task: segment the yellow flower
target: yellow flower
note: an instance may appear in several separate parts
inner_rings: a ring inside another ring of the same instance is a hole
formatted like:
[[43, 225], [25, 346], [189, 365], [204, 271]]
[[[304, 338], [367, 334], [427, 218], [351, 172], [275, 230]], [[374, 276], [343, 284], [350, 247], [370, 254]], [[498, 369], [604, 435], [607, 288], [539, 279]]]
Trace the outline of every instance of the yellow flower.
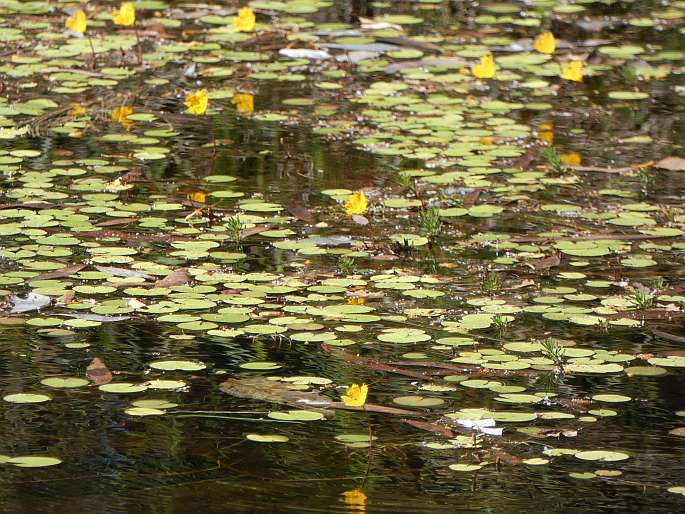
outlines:
[[554, 126], [550, 123], [540, 123], [538, 133], [538, 138], [543, 141], [547, 143], [548, 145], [552, 145], [554, 141]]
[[353, 384], [346, 389], [346, 394], [341, 396], [342, 401], [346, 406], [355, 407], [362, 407], [366, 403], [366, 399], [368, 392], [368, 385], [362, 383], [361, 387], [357, 384]]
[[127, 26], [132, 26], [135, 22], [135, 8], [132, 2], [123, 2], [120, 7], [119, 11], [113, 11], [112, 14], [113, 21], [116, 25]]
[[348, 513], [361, 512], [365, 512], [366, 502], [367, 496], [359, 489], [354, 489], [341, 493], [342, 500], [345, 504], [347, 508]]
[[85, 33], [87, 26], [87, 18], [83, 10], [79, 9], [80, 10], [75, 11], [71, 17], [67, 18], [65, 24], [67, 28], [74, 32], [81, 33]]
[[480, 57], [480, 63], [473, 66], [472, 71], [473, 75], [478, 78], [494, 78], [496, 75], [496, 68], [494, 60], [491, 54], [487, 54]]
[[205, 203], [206, 198], [206, 194], [202, 192], [196, 192], [192, 193], [189, 193], [187, 196], [188, 199], [195, 202], [201, 203]]
[[347, 304], [352, 305], [364, 305], [366, 300], [366, 298], [362, 297], [352, 297], [347, 300]]
[[254, 112], [254, 99], [253, 95], [246, 93], [237, 93], [232, 96], [231, 103], [235, 106], [237, 111], [242, 113], [246, 113], [248, 114]]
[[70, 109], [67, 114], [71, 116], [78, 116], [85, 113], [86, 109], [78, 102], [73, 102], [69, 103], [69, 105], [71, 107], [71, 111]]
[[582, 82], [583, 78], [583, 61], [572, 61], [563, 67], [560, 73], [560, 77], [563, 79], [579, 82]]
[[206, 112], [208, 104], [208, 95], [207, 90], [203, 89], [192, 93], [187, 96], [186, 95], [185, 104], [187, 106], [187, 110], [190, 114], [199, 115], [203, 114]]
[[114, 109], [111, 114], [111, 120], [118, 122], [125, 128], [129, 130], [134, 123], [126, 117], [132, 114], [134, 110], [132, 106], [121, 106]]
[[561, 158], [562, 163], [568, 166], [579, 166], [582, 162], [582, 158], [580, 154], [576, 152], [569, 153], [565, 153], [560, 155], [560, 160]]
[[361, 215], [366, 212], [368, 203], [363, 191], [359, 191], [350, 195], [345, 202], [344, 207], [348, 215]]
[[250, 7], [243, 7], [238, 11], [238, 15], [233, 19], [233, 23], [235, 31], [240, 32], [253, 32], [255, 25], [255, 15]]
[[539, 35], [535, 40], [533, 46], [535, 50], [541, 53], [548, 54], [554, 54], [556, 46], [555, 42], [555, 38], [552, 32], [547, 31]]

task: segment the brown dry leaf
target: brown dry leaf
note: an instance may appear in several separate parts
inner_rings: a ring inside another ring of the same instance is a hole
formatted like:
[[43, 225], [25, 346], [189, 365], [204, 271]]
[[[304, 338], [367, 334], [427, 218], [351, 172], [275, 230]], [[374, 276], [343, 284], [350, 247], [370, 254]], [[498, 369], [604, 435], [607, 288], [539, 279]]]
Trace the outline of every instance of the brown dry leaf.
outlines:
[[521, 283], [510, 286], [511, 287], [504, 288], [504, 290], [516, 290], [527, 287], [533, 286], [535, 285], [535, 281], [534, 280], [526, 279], [521, 282]]
[[244, 239], [250, 236], [258, 234], [272, 229], [274, 227], [268, 226], [258, 226], [246, 229], [240, 231], [240, 239]]
[[657, 168], [664, 169], [671, 171], [685, 171], [685, 158], [671, 156], [660, 160], [655, 165]]
[[483, 191], [480, 189], [476, 189], [466, 195], [463, 200], [462, 207], [468, 209], [474, 206], [477, 202], [480, 196]]
[[74, 301], [76, 296], [75, 292], [71, 290], [68, 290], [64, 292], [64, 293], [60, 298], [58, 302], [58, 304], [64, 305], [68, 305]]
[[86, 377], [97, 385], [102, 385], [111, 382], [113, 376], [111, 372], [100, 358], [95, 357], [88, 366], [86, 372]]
[[497, 465], [504, 464], [514, 466], [521, 464], [523, 461], [523, 459], [519, 457], [504, 451], [497, 451], [491, 455], [494, 457]]
[[86, 267], [86, 264], [74, 264], [76, 265], [71, 265], [52, 271], [39, 274], [33, 277], [31, 277], [30, 282], [42, 280], [54, 279], [59, 278], [65, 278], [70, 276]]
[[168, 287], [186, 284], [192, 280], [192, 278], [188, 272], [187, 268], [179, 268], [160, 280], [156, 281], [152, 288]]
[[681, 437], [685, 437], [685, 427], [678, 427], [669, 431], [669, 434], [674, 435]]
[[534, 263], [534, 269], [539, 270], [547, 269], [553, 267], [559, 266], [561, 262], [561, 254], [562, 253], [558, 252], [550, 256], [544, 258]]
[[590, 399], [576, 398], [570, 399], [560, 399], [559, 404], [564, 407], [584, 412], [588, 410], [592, 403]]
[[16, 316], [18, 317], [0, 317], [0, 325], [7, 326], [17, 325], [21, 325], [25, 324], [25, 318]]
[[402, 422], [409, 425], [419, 429], [424, 430], [449, 438], [453, 438], [454, 436], [453, 432], [446, 426], [442, 424], [437, 423], [433, 423], [415, 420], [406, 419], [402, 419]]
[[317, 222], [313, 214], [305, 207], [300, 206], [296, 205], [287, 205], [286, 208], [289, 213], [296, 218], [307, 223], [313, 224]]

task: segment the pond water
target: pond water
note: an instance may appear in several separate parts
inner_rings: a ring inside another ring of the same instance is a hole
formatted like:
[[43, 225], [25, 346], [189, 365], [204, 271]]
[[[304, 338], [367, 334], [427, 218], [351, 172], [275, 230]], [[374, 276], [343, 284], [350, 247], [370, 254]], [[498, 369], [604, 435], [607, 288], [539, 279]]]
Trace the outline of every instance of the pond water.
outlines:
[[[112, 24], [111, 5], [0, 1], [0, 169], [2, 176], [0, 207], [0, 411], [0, 495], [3, 512], [523, 512], [681, 511], [685, 502], [685, 348], [683, 264], [685, 256], [685, 66], [685, 2], [499, 2], [290, 0], [250, 2], [251, 13], [234, 4], [136, 1], [136, 25]], [[365, 407], [346, 406], [341, 397], [353, 383], [369, 385]], [[192, 114], [185, 106], [196, 92], [209, 106]], [[74, 23], [79, 6], [87, 16], [85, 36]]]

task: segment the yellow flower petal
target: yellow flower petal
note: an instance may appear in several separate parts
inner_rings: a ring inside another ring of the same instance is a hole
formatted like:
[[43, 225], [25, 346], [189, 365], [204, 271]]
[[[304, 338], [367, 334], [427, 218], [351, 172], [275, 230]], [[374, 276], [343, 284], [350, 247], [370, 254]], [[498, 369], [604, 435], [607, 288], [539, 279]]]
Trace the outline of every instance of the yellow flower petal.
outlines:
[[341, 396], [341, 399], [346, 406], [357, 407], [362, 407], [366, 403], [366, 399], [368, 392], [368, 385], [363, 383], [360, 387], [358, 384], [353, 384], [346, 389], [346, 394]]
[[71, 17], [67, 18], [65, 24], [67, 28], [74, 32], [81, 33], [85, 33], [87, 26], [87, 18], [83, 10], [79, 9], [73, 13]]
[[254, 112], [254, 99], [253, 95], [246, 93], [237, 93], [232, 96], [231, 102], [236, 108], [237, 112], [248, 114]]
[[198, 115], [204, 114], [206, 112], [208, 105], [208, 95], [207, 90], [203, 89], [192, 93], [187, 96], [184, 102], [187, 108], [187, 112], [191, 114]]
[[187, 196], [188, 199], [199, 203], [205, 203], [206, 199], [206, 193], [200, 192], [192, 192], [194, 193], [189, 193]]
[[583, 81], [583, 61], [572, 61], [564, 66], [560, 72], [560, 76], [562, 79], [579, 82]]
[[360, 489], [354, 489], [341, 493], [342, 500], [345, 504], [347, 508], [348, 513], [361, 513], [365, 512], [365, 509], [367, 497]]
[[362, 215], [367, 211], [368, 202], [362, 190], [350, 195], [345, 202], [344, 207], [348, 215]]
[[133, 114], [134, 110], [132, 106], [121, 106], [112, 110], [111, 116], [111, 120], [114, 121], [119, 122], [122, 126], [128, 130], [132, 127], [133, 123], [132, 121], [127, 119], [127, 116]]
[[541, 53], [548, 54], [552, 54], [555, 52], [556, 46], [555, 38], [552, 32], [547, 31], [539, 35], [535, 40], [533, 46], [535, 50]]
[[250, 7], [243, 7], [238, 11], [238, 15], [234, 18], [233, 23], [235, 31], [240, 32], [253, 32], [256, 22], [256, 18], [254, 13]]
[[113, 21], [116, 25], [127, 26], [132, 26], [135, 22], [135, 8], [132, 2], [125, 2], [121, 4], [121, 5], [119, 10], [112, 12]]
[[487, 54], [480, 57], [480, 63], [473, 66], [472, 71], [473, 75], [478, 78], [494, 78], [496, 75], [496, 68], [494, 60], [491, 54]]
[[576, 152], [569, 153], [565, 153], [560, 155], [560, 160], [561, 158], [562, 163], [568, 166], [579, 166], [582, 162], [582, 158], [580, 154]]
[[73, 108], [70, 109], [67, 114], [71, 116], [78, 116], [85, 113], [86, 109], [78, 102], [72, 102], [68, 105]]

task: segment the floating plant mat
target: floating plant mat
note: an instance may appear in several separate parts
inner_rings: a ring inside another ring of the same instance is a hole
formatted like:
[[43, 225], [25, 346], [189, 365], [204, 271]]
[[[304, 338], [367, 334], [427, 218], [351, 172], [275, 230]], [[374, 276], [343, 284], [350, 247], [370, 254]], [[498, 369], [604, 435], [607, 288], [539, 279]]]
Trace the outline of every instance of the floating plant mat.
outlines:
[[[292, 484], [317, 487], [307, 498], [311, 509], [380, 510], [418, 512], [499, 504], [515, 512], [529, 508], [532, 496], [545, 511], [541, 490], [562, 503], [564, 512], [589, 512], [601, 504], [623, 511], [647, 490], [654, 510], [681, 512], [685, 475], [671, 455], [682, 449], [682, 382], [684, 370], [685, 149], [683, 145], [685, 3], [617, 3], [489, 2], [463, 7], [443, 0], [352, 2], [317, 0], [187, 3], [141, 0], [129, 5], [52, 3], [41, 0], [0, 4], [0, 301], [0, 385], [4, 418], [0, 464], [7, 473], [2, 499], [11, 511], [90, 510], [89, 497], [113, 506], [121, 496], [153, 510], [148, 484], [165, 489], [171, 511], [188, 502], [212, 512], [228, 504], [249, 512], [293, 510]], [[84, 477], [76, 494], [70, 488], [74, 477]], [[257, 487], [261, 495], [247, 498], [243, 490]]]

